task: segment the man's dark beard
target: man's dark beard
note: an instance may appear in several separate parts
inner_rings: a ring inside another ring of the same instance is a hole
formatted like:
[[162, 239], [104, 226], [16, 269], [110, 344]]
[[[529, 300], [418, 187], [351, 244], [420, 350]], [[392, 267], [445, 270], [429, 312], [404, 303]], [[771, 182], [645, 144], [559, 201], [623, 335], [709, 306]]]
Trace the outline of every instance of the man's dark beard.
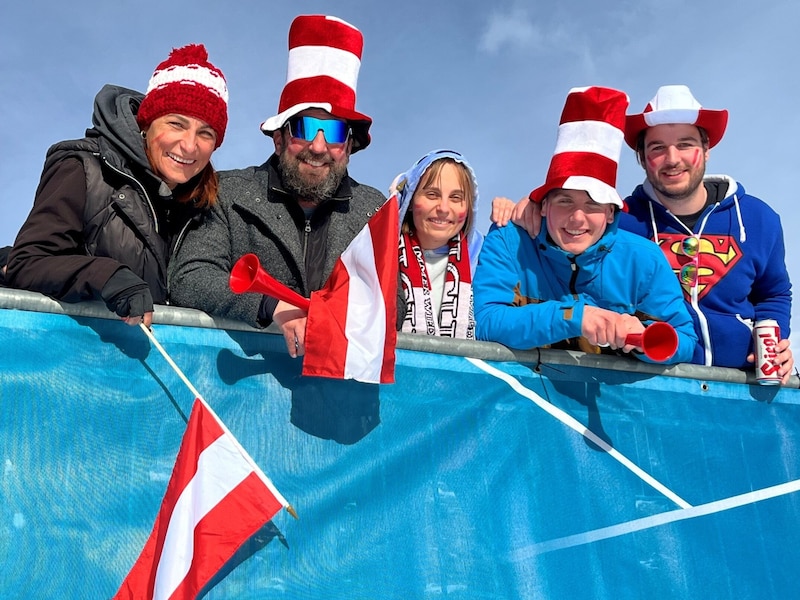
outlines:
[[654, 189], [664, 197], [675, 202], [688, 199], [703, 183], [703, 179], [705, 174], [705, 163], [703, 167], [698, 169], [691, 177], [689, 182], [685, 188], [674, 192], [663, 186], [658, 181], [656, 176], [651, 179], [648, 174], [647, 177]]
[[347, 171], [347, 164], [329, 163], [329, 171], [324, 180], [315, 182], [306, 180], [300, 172], [299, 163], [304, 160], [313, 160], [318, 157], [307, 148], [299, 153], [294, 158], [288, 155], [286, 146], [284, 146], [279, 156], [279, 166], [283, 184], [286, 189], [301, 199], [318, 205], [334, 195]]

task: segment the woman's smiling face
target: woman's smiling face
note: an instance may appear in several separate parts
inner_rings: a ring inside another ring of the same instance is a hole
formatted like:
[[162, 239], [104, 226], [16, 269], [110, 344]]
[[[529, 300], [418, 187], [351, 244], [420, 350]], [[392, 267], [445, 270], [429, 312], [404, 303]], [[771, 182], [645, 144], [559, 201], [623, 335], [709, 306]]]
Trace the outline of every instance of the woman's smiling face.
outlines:
[[414, 194], [412, 202], [413, 223], [421, 247], [426, 250], [434, 249], [443, 246], [460, 231], [464, 226], [472, 199], [467, 197], [467, 191], [463, 189], [461, 171], [463, 167], [447, 161], [439, 172], [437, 177], [431, 178], [424, 177]]
[[195, 118], [177, 114], [168, 114], [154, 120], [145, 132], [145, 141], [148, 157], [157, 175], [173, 190], [177, 185], [187, 182], [203, 170], [209, 163], [216, 144], [217, 134], [207, 123]]

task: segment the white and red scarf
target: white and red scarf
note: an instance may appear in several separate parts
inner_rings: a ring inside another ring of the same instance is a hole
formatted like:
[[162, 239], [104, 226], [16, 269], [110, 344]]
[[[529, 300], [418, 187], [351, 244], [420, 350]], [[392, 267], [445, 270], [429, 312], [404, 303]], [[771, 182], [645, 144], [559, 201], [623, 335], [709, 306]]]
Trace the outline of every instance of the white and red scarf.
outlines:
[[405, 233], [401, 235], [399, 247], [399, 262], [402, 287], [406, 300], [407, 312], [401, 331], [412, 333], [466, 339], [474, 339], [474, 325], [470, 261], [466, 236], [460, 232], [448, 242], [448, 258], [441, 304], [438, 316], [433, 314], [432, 292], [423, 252], [415, 233]]

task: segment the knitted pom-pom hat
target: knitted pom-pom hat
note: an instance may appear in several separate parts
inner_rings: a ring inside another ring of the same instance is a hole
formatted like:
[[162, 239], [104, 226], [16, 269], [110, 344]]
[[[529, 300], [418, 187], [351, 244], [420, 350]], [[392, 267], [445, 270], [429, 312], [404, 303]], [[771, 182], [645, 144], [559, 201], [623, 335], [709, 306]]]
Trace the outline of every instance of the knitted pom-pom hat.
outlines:
[[144, 130], [156, 119], [167, 114], [179, 114], [199, 119], [205, 122], [214, 129], [217, 135], [216, 148], [222, 144], [228, 119], [227, 114], [228, 92], [225, 78], [222, 72], [208, 61], [208, 54], [203, 44], [192, 44], [172, 50], [167, 60], [159, 64], [150, 79], [146, 94], [137, 112], [137, 123]]

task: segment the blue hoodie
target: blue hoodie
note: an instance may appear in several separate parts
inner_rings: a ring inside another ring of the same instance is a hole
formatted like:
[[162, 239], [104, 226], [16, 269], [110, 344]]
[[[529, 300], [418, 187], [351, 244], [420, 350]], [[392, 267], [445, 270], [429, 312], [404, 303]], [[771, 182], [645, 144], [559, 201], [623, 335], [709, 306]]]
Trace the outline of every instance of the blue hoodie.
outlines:
[[[542, 227], [539, 236], [533, 240], [521, 227], [514, 225], [499, 228], [494, 224], [485, 240], [477, 273], [473, 284], [477, 339], [499, 342], [511, 348], [530, 349], [581, 336], [583, 312], [587, 305], [638, 316], [647, 324], [654, 320], [665, 321], [674, 327], [678, 335], [678, 348], [669, 363], [689, 362], [697, 341], [691, 318], [681, 297], [680, 287], [658, 248], [645, 239], [617, 229], [618, 215], [601, 238], [580, 255], [569, 254], [548, 240], [546, 225]], [[642, 354], [636, 354], [642, 361], [653, 362]]]
[[628, 212], [621, 215], [619, 227], [658, 242], [676, 274], [687, 259], [681, 254], [679, 241], [692, 234], [701, 236], [698, 285], [693, 287], [683, 284], [684, 297], [692, 315], [699, 338], [692, 362], [699, 364], [741, 368], [749, 366], [745, 358], [752, 350], [752, 325], [756, 320], [775, 319], [780, 326], [782, 339], [790, 335], [791, 285], [786, 267], [783, 234], [779, 216], [764, 202], [745, 193], [743, 186], [727, 176], [709, 175], [703, 180], [708, 183], [728, 184], [725, 199], [707, 207], [691, 231], [658, 201], [649, 182], [639, 185], [626, 201]]

